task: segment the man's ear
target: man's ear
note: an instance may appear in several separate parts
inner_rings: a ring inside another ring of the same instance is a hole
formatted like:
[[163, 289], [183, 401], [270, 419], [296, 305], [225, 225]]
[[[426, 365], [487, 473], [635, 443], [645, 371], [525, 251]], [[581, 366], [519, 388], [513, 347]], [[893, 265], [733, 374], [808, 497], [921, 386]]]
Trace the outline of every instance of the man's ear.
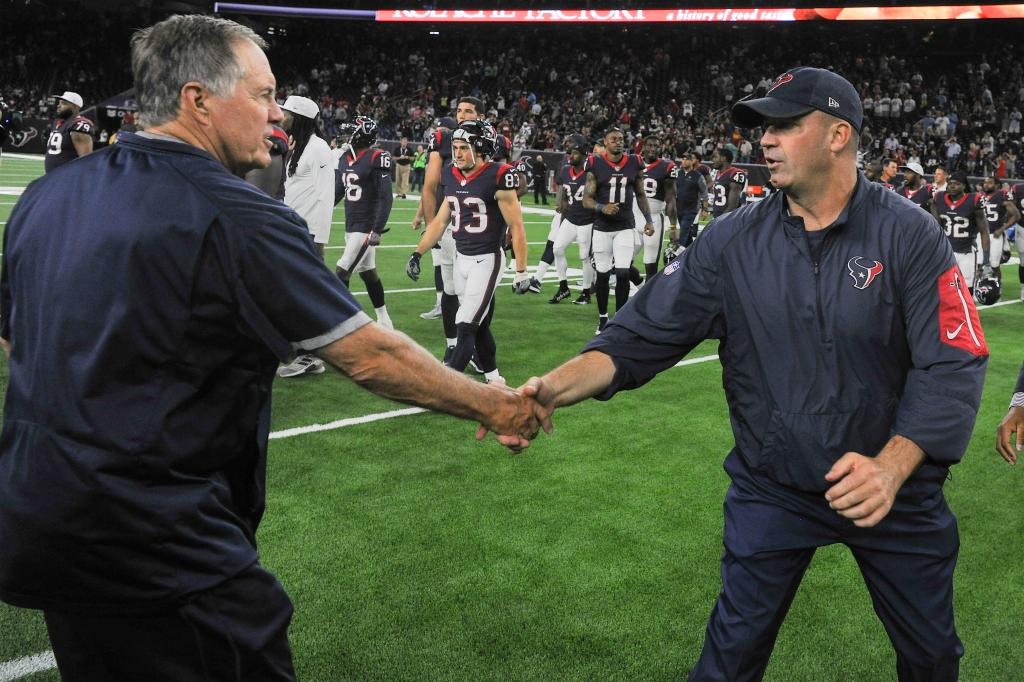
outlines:
[[840, 120], [832, 123], [829, 133], [829, 144], [832, 152], [838, 154], [842, 152], [851, 142], [853, 135], [853, 131], [852, 127], [848, 122]]
[[187, 114], [189, 118], [199, 121], [208, 121], [210, 113], [209, 110], [210, 91], [200, 83], [192, 81], [183, 85], [179, 94], [179, 98], [181, 113]]

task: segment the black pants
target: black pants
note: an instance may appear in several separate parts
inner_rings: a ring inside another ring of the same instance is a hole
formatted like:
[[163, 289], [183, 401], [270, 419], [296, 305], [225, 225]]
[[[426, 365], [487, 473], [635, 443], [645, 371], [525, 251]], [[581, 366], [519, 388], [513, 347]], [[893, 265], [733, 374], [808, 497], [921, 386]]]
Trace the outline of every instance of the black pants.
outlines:
[[292, 604], [279, 582], [257, 563], [244, 572], [210, 590], [195, 595], [188, 603], [165, 612], [126, 616], [87, 616], [45, 611], [44, 615], [51, 643], [62, 679], [66, 682], [180, 682], [203, 681], [218, 682], [295, 681], [287, 632], [292, 613]]

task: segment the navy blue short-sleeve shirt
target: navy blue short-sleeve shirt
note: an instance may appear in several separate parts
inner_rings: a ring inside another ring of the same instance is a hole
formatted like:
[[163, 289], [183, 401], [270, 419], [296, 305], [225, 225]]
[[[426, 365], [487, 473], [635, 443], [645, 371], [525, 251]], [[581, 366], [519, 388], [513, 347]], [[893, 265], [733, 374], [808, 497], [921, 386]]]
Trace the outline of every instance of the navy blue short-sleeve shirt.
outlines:
[[255, 532], [263, 511], [271, 384], [277, 364], [299, 351], [320, 348], [370, 322], [348, 291], [322, 263], [303, 221], [293, 210], [236, 178], [207, 152], [168, 138], [124, 133], [117, 144], [71, 163], [32, 183], [16, 206], [5, 232], [0, 290], [0, 332], [12, 344], [0, 457], [0, 598], [18, 606], [59, 610], [144, 610], [174, 603], [225, 580], [256, 561]]

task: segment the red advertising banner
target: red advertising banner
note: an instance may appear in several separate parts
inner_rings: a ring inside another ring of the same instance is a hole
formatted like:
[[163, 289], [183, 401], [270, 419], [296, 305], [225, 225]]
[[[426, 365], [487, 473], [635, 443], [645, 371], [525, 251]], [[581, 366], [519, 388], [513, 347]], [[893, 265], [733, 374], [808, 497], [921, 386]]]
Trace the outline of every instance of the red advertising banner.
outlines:
[[713, 23], [803, 21], [895, 21], [920, 20], [1024, 19], [1024, 4], [1003, 5], [981, 5], [825, 8], [673, 9], [645, 9], [625, 10], [601, 9], [525, 10], [378, 10], [375, 17], [377, 22], [472, 23]]

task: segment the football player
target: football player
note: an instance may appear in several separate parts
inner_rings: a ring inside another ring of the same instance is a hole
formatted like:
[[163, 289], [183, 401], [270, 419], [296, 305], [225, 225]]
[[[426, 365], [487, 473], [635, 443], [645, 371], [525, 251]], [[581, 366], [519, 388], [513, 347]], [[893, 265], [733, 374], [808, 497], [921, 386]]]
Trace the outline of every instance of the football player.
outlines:
[[1016, 205], [1008, 195], [997, 178], [991, 175], [985, 177], [982, 188], [983, 207], [990, 236], [990, 247], [988, 252], [988, 264], [992, 268], [994, 276], [1001, 282], [1001, 265], [1005, 254], [1009, 254], [1009, 247], [1006, 234], [1007, 230], [1021, 219], [1021, 214]]
[[[554, 248], [554, 243], [561, 221], [556, 202], [556, 209], [552, 219], [542, 255], [534, 276], [530, 279], [529, 292], [534, 293], [540, 293], [544, 276], [551, 265], [555, 263]], [[520, 179], [526, 185], [520, 194], [524, 194], [529, 188], [534, 186], [535, 180], [533, 166], [534, 161], [524, 154], [515, 165], [520, 174]]]
[[375, 120], [364, 116], [359, 116], [342, 128], [346, 151], [339, 160], [336, 193], [344, 196], [346, 240], [344, 251], [336, 266], [336, 274], [347, 287], [352, 273], [358, 272], [365, 285], [369, 297], [375, 310], [377, 322], [389, 330], [394, 328], [385, 304], [384, 289], [376, 268], [376, 249], [387, 226], [393, 203], [391, 171], [392, 159], [389, 152], [373, 148], [378, 138], [378, 126]]
[[553, 247], [555, 265], [559, 278], [559, 289], [548, 303], [556, 304], [570, 296], [567, 277], [568, 265], [566, 250], [573, 241], [577, 242], [582, 266], [582, 292], [573, 304], [589, 304], [594, 277], [591, 254], [594, 211], [583, 206], [586, 178], [585, 166], [587, 141], [583, 134], [570, 136], [567, 146], [569, 162], [560, 169], [557, 181], [559, 188], [556, 200], [560, 222]]
[[[965, 172], [959, 171], [952, 174], [947, 181], [947, 191], [935, 193], [931, 207], [931, 212], [949, 239], [960, 271], [968, 288], [972, 293], [978, 264], [977, 252], [975, 248], [975, 236], [981, 234], [982, 253], [988, 253], [990, 248], [990, 238], [981, 195], [965, 190], [970, 186]], [[987, 261], [984, 265], [985, 274], [991, 274]]]
[[[281, 126], [289, 135], [291, 151], [285, 164], [286, 173], [284, 202], [303, 218], [321, 256], [329, 240], [335, 199], [335, 158], [328, 143], [320, 137], [320, 110], [318, 105], [309, 98], [291, 95], [281, 107], [283, 114]], [[279, 367], [277, 375], [282, 378], [290, 378], [310, 374], [323, 374], [326, 368], [323, 360], [311, 354], [300, 354], [290, 363]]]
[[520, 179], [513, 166], [487, 161], [494, 151], [496, 136], [492, 127], [484, 121], [464, 121], [452, 134], [452, 164], [444, 168], [439, 182], [446, 198], [408, 261], [406, 272], [415, 281], [419, 277], [421, 256], [438, 241], [450, 224], [456, 245], [455, 284], [459, 299], [456, 347], [445, 364], [461, 373], [476, 353], [487, 382], [503, 381], [497, 370], [495, 341], [490, 331], [494, 294], [505, 266], [502, 244], [507, 228], [511, 229], [516, 268], [513, 286], [515, 293], [526, 293], [530, 279], [526, 272], [526, 240], [517, 190]]
[[78, 93], [67, 91], [56, 97], [56, 116], [53, 129], [48, 138], [44, 166], [44, 172], [48, 173], [68, 162], [93, 152], [93, 136], [95, 132], [95, 124], [89, 119], [79, 115], [84, 100]]
[[[482, 114], [483, 102], [475, 97], [465, 96], [457, 100], [455, 120], [442, 120], [443, 125], [431, 136], [427, 153], [428, 158], [420, 204], [424, 224], [429, 225], [444, 200], [440, 186], [441, 171], [451, 164], [451, 150], [452, 130], [464, 121], [477, 120]], [[442, 235], [438, 243], [438, 248], [432, 252], [435, 268], [435, 284], [439, 273], [443, 290], [439, 306], [446, 340], [446, 356], [454, 348], [456, 337], [456, 318], [458, 302], [454, 287], [454, 274], [455, 248], [450, 229]], [[427, 318], [436, 317], [434, 309], [420, 316]]]
[[291, 153], [286, 164], [285, 203], [293, 208], [306, 222], [321, 255], [329, 241], [335, 197], [335, 158], [328, 143], [321, 136], [321, 120], [319, 106], [309, 98], [294, 95], [289, 97], [281, 107], [283, 114], [281, 126], [290, 136]]
[[[678, 235], [678, 220], [675, 191], [678, 168], [674, 162], [661, 158], [661, 140], [653, 135], [645, 138], [641, 152], [645, 165], [644, 189], [654, 221], [654, 233], [650, 235], [640, 235], [643, 249], [643, 258], [646, 279], [651, 279], [657, 272], [664, 241], [665, 219], [667, 215], [670, 234]], [[642, 217], [637, 203], [634, 203], [635, 221], [640, 224]]]
[[[1020, 296], [1024, 301], [1024, 229], [1019, 220], [1014, 229], [1015, 237], [1014, 242], [1018, 255], [1019, 260], [1018, 269], [1018, 278], [1021, 283]], [[1013, 202], [1019, 213], [1024, 214], [1024, 183], [1017, 183], [1010, 187], [1007, 197]]]
[[745, 171], [732, 166], [733, 154], [729, 149], [720, 149], [714, 152], [712, 163], [717, 172], [712, 187], [711, 205], [713, 217], [718, 218], [738, 208], [744, 204], [744, 191], [747, 179]]
[[925, 210], [929, 210], [934, 189], [931, 184], [926, 183], [923, 169], [919, 163], [911, 162], [902, 168], [904, 175], [905, 184], [897, 192]]
[[698, 153], [688, 151], [681, 159], [681, 171], [677, 176], [675, 193], [679, 224], [681, 224], [682, 234], [674, 234], [670, 231], [670, 248], [674, 257], [680, 250], [689, 247], [697, 235], [700, 222], [707, 218], [709, 210], [709, 199], [708, 186], [705, 175], [699, 170], [702, 165]]
[[634, 198], [638, 201], [644, 221], [644, 234], [650, 235], [654, 233], [653, 219], [644, 188], [644, 165], [639, 156], [625, 154], [625, 139], [621, 128], [611, 127], [604, 136], [605, 154], [588, 157], [583, 206], [596, 211], [592, 244], [596, 270], [596, 293], [599, 317], [597, 334], [607, 325], [610, 282], [613, 267], [616, 277], [616, 310], [621, 309], [628, 299], [630, 288], [630, 270], [634, 253], [634, 220], [632, 205]]

